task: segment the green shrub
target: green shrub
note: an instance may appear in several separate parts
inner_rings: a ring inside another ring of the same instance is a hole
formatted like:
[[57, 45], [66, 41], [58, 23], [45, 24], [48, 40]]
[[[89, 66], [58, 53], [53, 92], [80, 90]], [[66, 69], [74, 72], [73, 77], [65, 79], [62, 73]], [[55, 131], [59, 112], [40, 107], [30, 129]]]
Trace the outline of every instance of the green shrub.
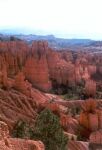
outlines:
[[30, 138], [30, 131], [29, 133], [30, 126], [27, 126], [29, 125], [25, 122], [21, 120], [19, 120], [16, 124], [13, 129], [12, 136], [18, 138]]
[[21, 121], [18, 121], [13, 130], [13, 134], [12, 132], [13, 137], [22, 138], [27, 138], [35, 140], [40, 140], [44, 143], [46, 150], [65, 150], [69, 149], [67, 147], [68, 139], [66, 135], [64, 135], [63, 130], [61, 127], [59, 120], [59, 118], [55, 115], [48, 109], [44, 109], [46, 110], [43, 110], [37, 118], [35, 124], [32, 126], [28, 125], [26, 122], [19, 120]]
[[68, 140], [66, 136], [64, 134], [62, 129], [60, 125], [59, 118], [52, 113], [49, 109], [45, 109], [45, 110], [41, 112], [41, 113], [38, 117], [35, 124], [35, 130], [36, 131], [32, 132], [31, 138], [33, 139], [37, 139], [40, 140], [45, 144], [46, 150], [67, 150], [67, 144]]

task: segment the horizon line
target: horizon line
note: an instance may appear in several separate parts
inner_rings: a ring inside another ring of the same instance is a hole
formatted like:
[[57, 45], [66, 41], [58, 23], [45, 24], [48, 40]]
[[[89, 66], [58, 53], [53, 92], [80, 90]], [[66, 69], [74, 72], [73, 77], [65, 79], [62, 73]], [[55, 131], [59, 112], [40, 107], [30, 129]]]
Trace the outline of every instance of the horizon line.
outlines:
[[62, 32], [60, 33], [55, 32], [57, 33], [55, 33], [51, 32], [46, 30], [46, 31], [42, 29], [33, 29], [29, 28], [17, 27], [9, 27], [11, 28], [0, 27], [0, 34], [7, 35], [26, 35], [24, 36], [30, 35], [45, 36], [52, 36], [56, 38], [65, 39], [77, 39], [75, 40], [79, 39], [88, 40], [98, 41], [102, 41], [102, 37], [94, 36], [93, 37], [87, 36], [84, 34], [80, 33], [79, 35], [75, 33], [76, 34], [72, 33], [73, 34], [69, 33], [70, 34]]

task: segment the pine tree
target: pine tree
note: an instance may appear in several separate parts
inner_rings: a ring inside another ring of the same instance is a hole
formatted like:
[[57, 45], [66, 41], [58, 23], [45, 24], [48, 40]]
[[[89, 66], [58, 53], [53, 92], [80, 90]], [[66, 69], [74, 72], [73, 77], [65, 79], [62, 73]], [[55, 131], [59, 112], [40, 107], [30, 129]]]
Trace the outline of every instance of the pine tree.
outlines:
[[12, 132], [12, 136], [18, 138], [30, 138], [30, 134], [29, 129], [30, 131], [30, 126], [27, 126], [29, 125], [25, 122], [21, 120], [19, 120], [15, 125]]
[[55, 115], [48, 109], [46, 109], [41, 112], [41, 113], [38, 117], [35, 124], [35, 130], [34, 132], [30, 132], [32, 133], [31, 138], [33, 139], [40, 140], [45, 144], [46, 150], [67, 150], [67, 144], [68, 140], [66, 136], [64, 134], [59, 121], [59, 118]]

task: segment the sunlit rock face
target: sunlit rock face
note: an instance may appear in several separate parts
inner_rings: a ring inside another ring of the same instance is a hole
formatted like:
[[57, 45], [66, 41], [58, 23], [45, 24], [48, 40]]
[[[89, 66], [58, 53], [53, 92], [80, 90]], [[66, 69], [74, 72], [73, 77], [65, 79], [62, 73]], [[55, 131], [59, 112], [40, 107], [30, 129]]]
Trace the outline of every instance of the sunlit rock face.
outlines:
[[69, 141], [68, 145], [68, 149], [73, 150], [79, 150], [77, 149], [84, 150], [89, 150], [89, 143], [88, 142], [76, 141]]
[[19, 70], [21, 70], [25, 62], [27, 54], [27, 51], [29, 51], [29, 49], [28, 45], [23, 42], [21, 42], [15, 41], [17, 42], [11, 41], [13, 42], [0, 42], [0, 65], [2, 68], [2, 64], [5, 64], [7, 69], [7, 73], [9, 77], [13, 77]]
[[[46, 52], [48, 48], [46, 47], [48, 47], [46, 42], [34, 42], [30, 48], [29, 47], [27, 44], [21, 41], [19, 42], [15, 41], [17, 42], [12, 41], [14, 42], [0, 42], [0, 64], [1, 76], [4, 76], [1, 78], [3, 78], [1, 82], [3, 82], [4, 85], [4, 79], [6, 83], [7, 77], [14, 78], [15, 75], [19, 73], [17, 72], [23, 71], [26, 78], [26, 79], [30, 79], [29, 80], [34, 86], [46, 91], [46, 90], [50, 90], [51, 86], [51, 84], [49, 80], [49, 74], [47, 62], [46, 55], [43, 54], [46, 53]], [[5, 65], [5, 69], [4, 71], [4, 67]]]
[[54, 82], [55, 80], [56, 84], [64, 85], [73, 84], [75, 83], [75, 68], [71, 61], [69, 62], [68, 62], [61, 58], [59, 54], [57, 52], [51, 51], [50, 52], [48, 56], [48, 64], [50, 73], [50, 77]]
[[88, 94], [89, 98], [91, 96], [95, 96], [96, 92], [96, 82], [92, 80], [90, 80], [90, 79], [86, 81], [85, 86], [85, 90], [87, 96]]
[[93, 143], [102, 144], [102, 129], [99, 130], [95, 132], [92, 132], [90, 136], [90, 142]]
[[[26, 78], [36, 87], [40, 89], [45, 91], [49, 91], [51, 88], [51, 83], [49, 79], [49, 72], [46, 56], [46, 47], [45, 47], [43, 42], [42, 45], [40, 45], [42, 43], [38, 43], [38, 44], [37, 46], [36, 43], [35, 42], [32, 46], [31, 53], [29, 57], [27, 58], [24, 69], [24, 73]], [[43, 47], [41, 48], [40, 46], [41, 46]], [[35, 48], [35, 44], [36, 46]]]
[[[78, 56], [74, 56], [74, 54], [70, 51], [56, 51], [49, 47], [47, 42], [45, 41], [34, 41], [31, 46], [28, 45], [22, 41], [11, 41], [7, 42], [0, 42], [0, 75], [1, 77], [0, 82], [0, 86], [3, 86], [12, 87], [12, 79], [20, 72], [24, 73], [25, 80], [28, 80], [32, 85], [33, 86], [43, 91], [48, 92], [54, 87], [68, 87], [73, 86], [82, 82], [82, 79], [85, 83], [91, 79], [96, 79], [100, 77], [101, 77], [101, 66], [97, 67], [100, 62], [101, 62], [100, 57], [96, 57], [90, 56], [81, 52], [76, 55]], [[98, 72], [98, 76], [94, 75]], [[98, 58], [98, 60], [94, 59]]]
[[[102, 111], [101, 109], [97, 109], [97, 105], [98, 105], [96, 100], [90, 99], [89, 99], [85, 101], [82, 106], [83, 110], [80, 114], [80, 118], [79, 119], [80, 124], [84, 129], [83, 128], [83, 132], [82, 134], [87, 137], [89, 137], [92, 132], [97, 132], [95, 131], [101, 130], [102, 126]], [[88, 132], [86, 135], [87, 130]]]

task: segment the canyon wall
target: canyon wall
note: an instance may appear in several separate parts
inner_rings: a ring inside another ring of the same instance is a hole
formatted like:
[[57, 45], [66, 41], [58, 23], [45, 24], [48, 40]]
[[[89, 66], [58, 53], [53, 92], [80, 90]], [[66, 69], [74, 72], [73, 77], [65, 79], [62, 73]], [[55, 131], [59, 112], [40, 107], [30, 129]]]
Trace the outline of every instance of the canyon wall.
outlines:
[[97, 80], [98, 77], [95, 75], [98, 71], [101, 77], [102, 73], [102, 69], [101, 65], [97, 65], [101, 63], [101, 61], [100, 57], [96, 56], [96, 57], [82, 53], [82, 52], [78, 53], [76, 57], [72, 53], [71, 51], [62, 52], [51, 50], [53, 49], [49, 48], [48, 43], [45, 41], [37, 41], [33, 42], [31, 46], [29, 46], [25, 43], [22, 41], [11, 41], [9, 42], [0, 42], [0, 77], [1, 75], [0, 82], [0, 86], [3, 87], [9, 87], [14, 86], [11, 83], [11, 81], [15, 80], [15, 76], [21, 72], [22, 72], [24, 76], [24, 80], [26, 80], [32, 84], [32, 86], [33, 86], [43, 91], [47, 92], [51, 90], [54, 84], [55, 86], [59, 85], [68, 86], [72, 86], [82, 82], [82, 81], [86, 82], [90, 80]]

